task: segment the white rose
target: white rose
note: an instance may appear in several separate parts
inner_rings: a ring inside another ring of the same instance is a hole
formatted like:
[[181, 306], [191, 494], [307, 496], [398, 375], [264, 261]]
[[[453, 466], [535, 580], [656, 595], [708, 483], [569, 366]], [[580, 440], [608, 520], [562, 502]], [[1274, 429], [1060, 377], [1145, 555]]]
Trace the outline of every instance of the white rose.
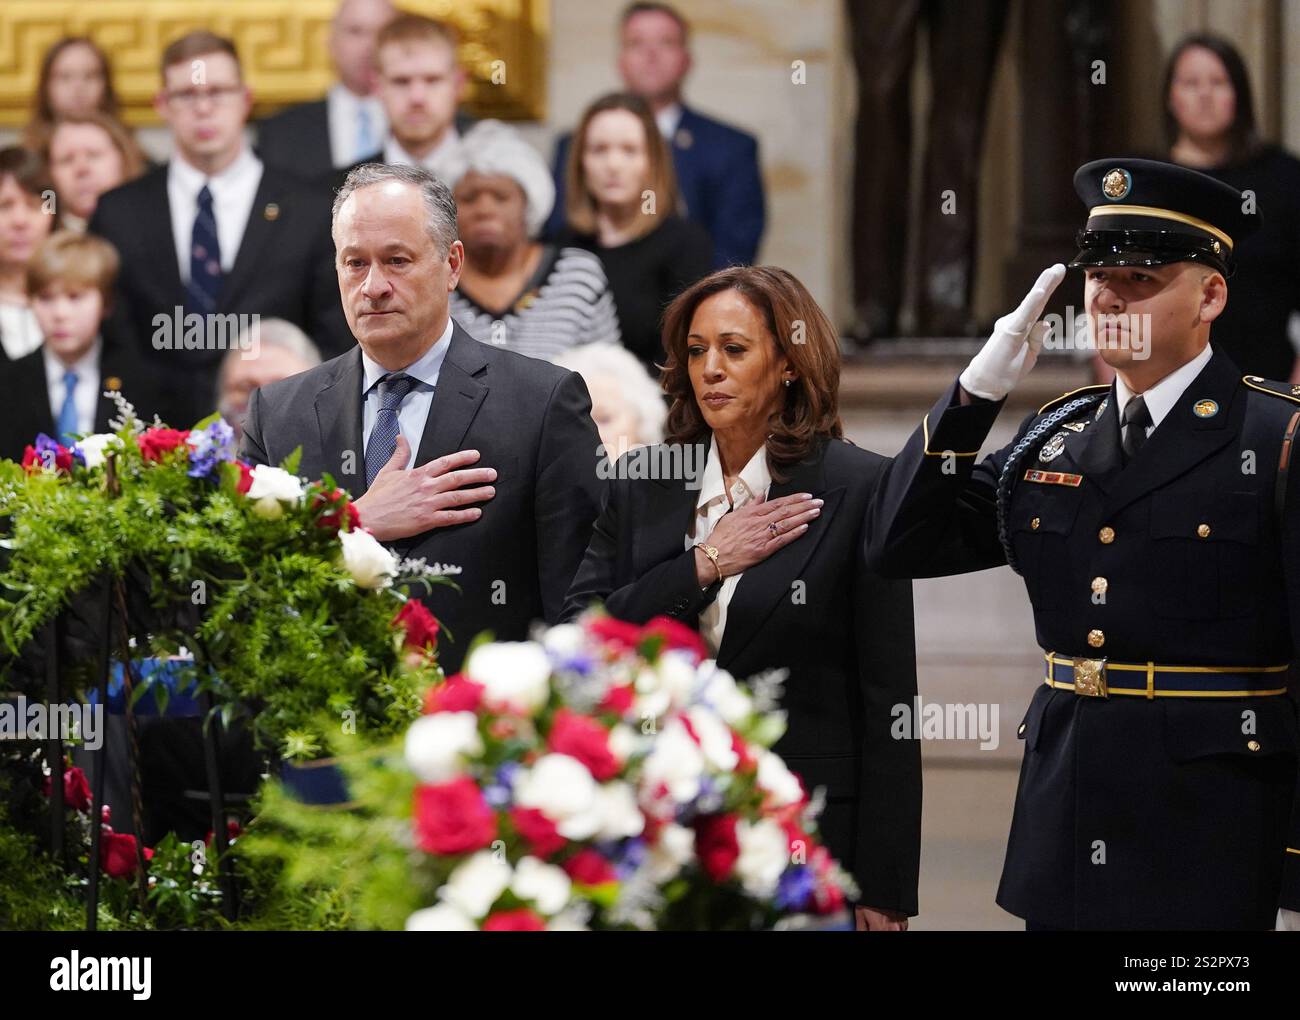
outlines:
[[577, 910], [568, 909], [553, 917], [546, 925], [546, 931], [590, 931], [585, 922], [587, 915]]
[[367, 531], [360, 529], [338, 532], [345, 568], [359, 587], [372, 589], [388, 587], [399, 570], [399, 559]]
[[533, 902], [540, 913], [548, 916], [556, 914], [567, 904], [571, 890], [571, 882], [567, 874], [560, 868], [543, 862], [534, 857], [525, 857], [517, 864], [510, 890], [521, 899]]
[[455, 778], [463, 769], [467, 758], [482, 754], [484, 747], [479, 733], [475, 714], [467, 711], [455, 712], [443, 712], [421, 716], [408, 729], [405, 740], [405, 759], [412, 772], [424, 783], [443, 783]]
[[267, 499], [289, 503], [300, 503], [305, 495], [301, 479], [280, 468], [267, 465], [256, 465], [251, 472], [251, 483], [246, 496], [255, 502]]
[[608, 745], [611, 752], [620, 763], [624, 763], [641, 748], [644, 742], [642, 737], [637, 730], [623, 723], [617, 723], [610, 729], [608, 740]]
[[408, 917], [404, 927], [408, 931], [471, 931], [478, 930], [473, 921], [454, 905], [444, 903], [436, 906], [417, 910]]
[[599, 828], [596, 834], [600, 840], [613, 840], [637, 836], [644, 830], [644, 817], [638, 805], [634, 790], [629, 783], [617, 781], [600, 786], [597, 791], [596, 812], [599, 818]]
[[598, 830], [600, 819], [597, 810], [597, 785], [589, 770], [577, 759], [561, 754], [547, 754], [540, 757], [528, 772], [514, 782], [515, 801], [520, 806], [539, 810], [554, 823], [560, 835], [572, 840], [588, 839]]
[[440, 891], [441, 898], [476, 921], [486, 916], [495, 902], [510, 885], [512, 878], [512, 870], [508, 862], [489, 851], [483, 850], [475, 853], [456, 868]]
[[761, 749], [757, 755], [757, 770], [756, 781], [759, 788], [769, 794], [777, 807], [796, 803], [803, 798], [803, 790], [799, 780], [788, 768], [780, 757], [767, 749]]
[[692, 830], [675, 823], [670, 823], [659, 829], [658, 840], [647, 856], [647, 864], [651, 878], [657, 884], [662, 884], [677, 876], [681, 869], [694, 858], [695, 835]]
[[550, 628], [541, 636], [542, 643], [547, 652], [558, 658], [569, 658], [577, 654], [583, 649], [585, 642], [585, 633], [581, 627], [575, 624], [562, 624]]
[[668, 693], [674, 707], [681, 707], [690, 703], [699, 683], [699, 673], [691, 656], [686, 652], [671, 650], [663, 653], [658, 659], [657, 666], [663, 689]]
[[732, 731], [713, 710], [703, 705], [696, 705], [687, 710], [686, 715], [700, 743], [701, 748], [708, 762], [717, 770], [728, 773], [734, 771], [739, 762], [739, 757], [734, 749]]
[[109, 446], [118, 443], [118, 437], [111, 433], [90, 435], [80, 440], [76, 445], [81, 452], [87, 468], [97, 468], [104, 464]]
[[679, 719], [673, 718], [664, 728], [655, 742], [643, 765], [643, 789], [653, 790], [662, 783], [676, 803], [692, 802], [699, 792], [700, 781], [706, 766], [704, 755]]
[[491, 709], [499, 711], [512, 707], [532, 716], [547, 703], [550, 691], [551, 661], [542, 646], [534, 642], [495, 642], [480, 646], [472, 652], [464, 666], [464, 672], [469, 678], [482, 684], [484, 688], [484, 703]]
[[735, 726], [747, 719], [753, 712], [752, 699], [736, 683], [730, 673], [708, 662], [702, 665], [701, 669], [707, 676], [702, 695], [703, 700], [710, 704], [728, 724]]
[[754, 824], [742, 819], [736, 826], [736, 837], [740, 852], [735, 865], [735, 871], [746, 891], [753, 896], [766, 899], [774, 894], [781, 876], [790, 862], [789, 843], [787, 835], [780, 825], [772, 819], [762, 819]]

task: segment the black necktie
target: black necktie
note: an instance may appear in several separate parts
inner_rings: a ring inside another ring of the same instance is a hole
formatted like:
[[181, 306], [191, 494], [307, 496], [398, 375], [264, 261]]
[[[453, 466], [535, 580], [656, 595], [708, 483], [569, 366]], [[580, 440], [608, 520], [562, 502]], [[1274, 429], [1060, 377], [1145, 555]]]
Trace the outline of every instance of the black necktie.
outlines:
[[1153, 422], [1143, 397], [1138, 395], [1131, 398], [1124, 409], [1123, 418], [1124, 429], [1122, 443], [1122, 447], [1125, 463], [1129, 463], [1147, 441], [1147, 427]]
[[213, 198], [209, 187], [205, 184], [197, 196], [197, 211], [192, 231], [190, 276], [186, 289], [186, 305], [188, 310], [202, 314], [208, 314], [216, 311], [223, 277]]

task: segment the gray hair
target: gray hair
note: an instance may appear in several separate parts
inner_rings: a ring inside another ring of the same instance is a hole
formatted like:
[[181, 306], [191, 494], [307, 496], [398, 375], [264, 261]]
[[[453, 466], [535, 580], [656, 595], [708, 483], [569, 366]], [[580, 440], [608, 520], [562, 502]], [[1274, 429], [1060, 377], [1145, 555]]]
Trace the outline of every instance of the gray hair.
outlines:
[[336, 223], [342, 206], [353, 193], [361, 189], [394, 180], [411, 185], [419, 190], [426, 209], [426, 230], [440, 253], [445, 255], [458, 236], [456, 204], [450, 189], [439, 179], [423, 167], [401, 164], [366, 163], [351, 170], [336, 195], [332, 209], [332, 225]]
[[471, 171], [484, 175], [505, 176], [515, 181], [524, 193], [526, 205], [525, 219], [528, 237], [539, 235], [555, 204], [555, 184], [549, 167], [541, 155], [513, 128], [497, 120], [484, 120], [475, 124], [454, 144], [446, 147], [436, 162], [436, 173], [454, 191], [463, 177]]
[[552, 357], [553, 363], [578, 373], [586, 382], [602, 375], [618, 384], [623, 401], [635, 411], [639, 424], [637, 443], [652, 444], [662, 442], [667, 411], [660, 385], [652, 380], [639, 360], [620, 343], [592, 342], [573, 346]]

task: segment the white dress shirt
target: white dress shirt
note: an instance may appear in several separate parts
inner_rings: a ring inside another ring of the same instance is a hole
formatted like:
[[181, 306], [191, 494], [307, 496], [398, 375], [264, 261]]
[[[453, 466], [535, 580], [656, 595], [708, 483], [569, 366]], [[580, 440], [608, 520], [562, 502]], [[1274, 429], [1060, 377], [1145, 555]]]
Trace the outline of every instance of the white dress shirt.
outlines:
[[262, 163], [245, 144], [236, 159], [218, 174], [209, 177], [175, 153], [169, 162], [167, 189], [180, 276], [184, 284], [189, 281], [193, 228], [198, 209], [198, 194], [206, 183], [212, 195], [222, 271], [227, 274], [232, 269], [255, 201], [263, 169]]
[[449, 125], [441, 141], [428, 153], [422, 158], [417, 158], [407, 152], [391, 134], [387, 135], [384, 143], [382, 156], [384, 164], [403, 164], [421, 166], [436, 175], [438, 171], [438, 161], [448, 155], [455, 149], [460, 137], [454, 125]]
[[[382, 102], [375, 96], [358, 96], [341, 83], [336, 82], [329, 90], [326, 98], [331, 157], [334, 168], [344, 168], [379, 151], [381, 143], [387, 133], [388, 123]], [[359, 151], [357, 143], [360, 119], [360, 112], [364, 107], [369, 113], [371, 134], [374, 144], [369, 147], [369, 151]]]
[[[397, 410], [399, 429], [410, 445], [410, 454], [406, 468], [413, 466], [424, 431], [442, 364], [445, 358], [453, 331], [453, 321], [449, 315], [446, 327], [439, 338], [424, 355], [401, 372], [417, 380]], [[380, 404], [378, 382], [389, 371], [371, 359], [362, 350], [363, 378], [363, 449], [367, 445], [376, 420]]]
[[31, 308], [27, 305], [4, 300], [0, 300], [0, 342], [3, 346], [4, 353], [11, 360], [16, 360], [36, 350], [43, 343], [43, 333]]
[[[1177, 402], [1183, 393], [1209, 362], [1213, 353], [1208, 344], [1196, 357], [1166, 376], [1142, 394], [1151, 417], [1152, 424], [1146, 428], [1147, 437], [1151, 434]], [[1124, 411], [1133, 394], [1118, 374], [1115, 381], [1117, 409], [1122, 432]]]
[[679, 124], [683, 112], [680, 104], [673, 103], [656, 113], [655, 118], [658, 127], [663, 138], [671, 143], [673, 137]]
[[[738, 509], [761, 495], [765, 498], [772, 481], [766, 458], [766, 445], [759, 448], [732, 483], [729, 503], [725, 487], [725, 480], [716, 440], [712, 437], [697, 501], [695, 517], [685, 539], [685, 547], [689, 549], [697, 542], [704, 542], [722, 516], [732, 509]], [[725, 577], [714, 601], [699, 614], [699, 632], [715, 656], [722, 642], [726, 625], [729, 605], [743, 572]]]
[[[95, 432], [95, 419], [100, 393], [100, 372], [99, 361], [102, 341], [97, 337], [90, 350], [72, 365], [65, 365], [47, 346], [43, 350], [44, 366], [52, 417], [56, 428], [66, 395], [64, 375], [70, 369], [78, 374], [74, 390], [74, 401], [77, 413], [77, 433], [85, 435]], [[61, 443], [63, 437], [57, 437]]]

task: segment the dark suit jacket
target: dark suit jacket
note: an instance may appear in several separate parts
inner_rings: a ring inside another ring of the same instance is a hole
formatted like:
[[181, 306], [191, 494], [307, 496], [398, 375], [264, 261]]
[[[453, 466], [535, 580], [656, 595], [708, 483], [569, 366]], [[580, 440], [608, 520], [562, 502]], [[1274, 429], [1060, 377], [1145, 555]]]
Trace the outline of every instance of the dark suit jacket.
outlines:
[[[757, 142], [753, 136], [684, 106], [671, 146], [678, 187], [689, 218], [703, 225], [713, 240], [713, 268], [754, 263], [765, 224], [765, 205]], [[565, 133], [557, 143], [553, 172], [556, 184], [556, 204], [546, 225], [546, 235], [553, 239], [565, 229], [565, 176], [572, 135]]]
[[[330, 234], [330, 198], [322, 186], [307, 183], [265, 163], [252, 210], [233, 267], [225, 277], [217, 314], [256, 314], [287, 319], [302, 328], [328, 356], [340, 353], [354, 344], [340, 302]], [[215, 379], [224, 350], [154, 349], [155, 315], [173, 318], [175, 307], [186, 302], [178, 265], [167, 192], [167, 170], [164, 166], [103, 195], [88, 228], [113, 243], [122, 257], [115, 310], [105, 328], [118, 342], [135, 349], [163, 380], [172, 398], [161, 414], [174, 427], [185, 428], [215, 409]]]
[[[327, 181], [337, 186], [351, 167], [336, 170], [333, 164], [329, 132], [328, 102], [324, 98], [284, 109], [257, 123], [257, 151], [264, 160], [302, 177]], [[455, 117], [456, 130], [463, 134], [474, 122], [473, 118], [458, 112]], [[356, 163], [381, 161], [381, 152]]]
[[[864, 531], [868, 504], [887, 461], [841, 440], [830, 440], [789, 472], [787, 481], [772, 483], [770, 499], [807, 490], [826, 502], [806, 534], [743, 573], [731, 600], [717, 663], [741, 679], [778, 666], [789, 670], [782, 707], [788, 714], [788, 730], [774, 748], [811, 790], [825, 786], [828, 799], [819, 825], [828, 848], [856, 878], [864, 905], [916, 914], [919, 859], [921, 791], [920, 752], [916, 740], [891, 738], [894, 705], [912, 706], [916, 688], [911, 582], [888, 581], [865, 568]], [[680, 479], [616, 478], [609, 484], [590, 544], [566, 600], [565, 615], [570, 618], [598, 599], [614, 617], [641, 624], [662, 613], [695, 627], [715, 588], [702, 592], [697, 582], [694, 551], [684, 546], [699, 495]]]
[[[482, 344], [456, 324], [417, 452], [417, 465], [465, 448], [481, 451], [477, 466], [497, 469], [496, 494], [475, 523], [433, 530], [392, 544], [398, 554], [463, 567], [455, 579], [461, 591], [438, 585], [425, 602], [454, 637], [440, 636], [440, 661], [449, 674], [459, 668], [468, 643], [482, 630], [491, 630], [499, 640], [524, 640], [533, 621], [558, 622], [565, 594], [587, 544], [597, 509], [597, 437], [586, 387], [579, 376], [544, 362]], [[303, 450], [298, 473], [313, 479], [327, 471], [356, 497], [365, 492], [362, 400], [363, 370], [359, 348], [302, 374], [269, 385], [253, 393], [244, 427], [242, 455], [253, 464], [278, 464], [298, 446]]]
[[[27, 445], [32, 443], [39, 432], [55, 438], [56, 422], [50, 403], [43, 350], [39, 349], [17, 360], [4, 363], [7, 398], [0, 402], [0, 459], [21, 460]], [[119, 389], [135, 406], [141, 420], [151, 421], [158, 398], [152, 379], [131, 352], [106, 344], [100, 349], [100, 381], [101, 391], [95, 415], [94, 432], [107, 432], [109, 420], [117, 415], [116, 403], [101, 393], [106, 389]]]

